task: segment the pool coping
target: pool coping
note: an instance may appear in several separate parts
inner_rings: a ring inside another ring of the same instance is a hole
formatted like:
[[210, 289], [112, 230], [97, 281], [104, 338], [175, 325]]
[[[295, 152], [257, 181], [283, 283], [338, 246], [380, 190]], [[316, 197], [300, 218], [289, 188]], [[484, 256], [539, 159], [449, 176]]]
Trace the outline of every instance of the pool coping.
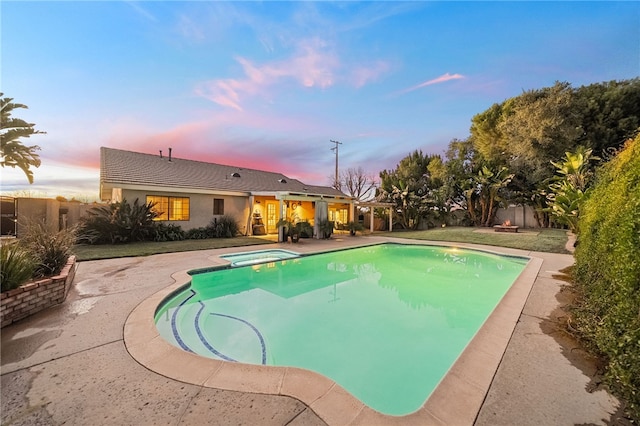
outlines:
[[[330, 425], [357, 425], [361, 424], [418, 425], [473, 424], [481, 407], [543, 262], [542, 258], [521, 254], [517, 255], [531, 259], [477, 333], [421, 408], [406, 416], [393, 416], [380, 413], [368, 407], [331, 379], [309, 370], [299, 368], [267, 366], [233, 363], [202, 357], [173, 346], [158, 334], [154, 319], [157, 306], [169, 295], [190, 281], [191, 277], [186, 270], [172, 274], [175, 283], [159, 291], [139, 304], [129, 315], [124, 326], [124, 341], [126, 349], [135, 360], [150, 370], [169, 378], [199, 386], [245, 392], [289, 396], [304, 402], [322, 419]], [[439, 243], [427, 241], [403, 240], [405, 244], [437, 245], [452, 246], [505, 255], [513, 255], [514, 250], [502, 253], [500, 248], [491, 248], [470, 244]]]

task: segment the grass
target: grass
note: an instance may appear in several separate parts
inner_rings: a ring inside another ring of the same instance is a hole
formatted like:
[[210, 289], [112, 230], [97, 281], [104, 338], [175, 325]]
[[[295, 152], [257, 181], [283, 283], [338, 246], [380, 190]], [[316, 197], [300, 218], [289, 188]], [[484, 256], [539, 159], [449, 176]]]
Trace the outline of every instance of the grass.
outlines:
[[566, 254], [570, 253], [564, 248], [567, 241], [566, 230], [556, 229], [538, 229], [526, 230], [516, 233], [498, 233], [489, 228], [455, 227], [449, 227], [420, 231], [396, 231], [378, 234], [377, 235], [423, 240], [459, 242], [472, 243], [534, 251]]
[[189, 251], [234, 247], [256, 245], [273, 243], [264, 239], [252, 237], [237, 237], [235, 238], [217, 238], [197, 240], [189, 240], [165, 242], [141, 242], [125, 244], [109, 245], [77, 245], [73, 247], [73, 251], [78, 261], [83, 261], [113, 258], [145, 256], [156, 254]]
[[[398, 231], [382, 233], [376, 233], [375, 235], [424, 240], [474, 243], [533, 251], [557, 253], [569, 253], [565, 248], [567, 237], [565, 230], [553, 229], [545, 229], [525, 230], [516, 234], [494, 232], [489, 228], [448, 227], [421, 231]], [[268, 244], [272, 241], [254, 237], [237, 237], [235, 238], [221, 238], [198, 240], [188, 240], [168, 242], [144, 242], [115, 245], [80, 245], [74, 246], [73, 251], [78, 261], [96, 260], [112, 258], [146, 256], [156, 254], [211, 249]]]

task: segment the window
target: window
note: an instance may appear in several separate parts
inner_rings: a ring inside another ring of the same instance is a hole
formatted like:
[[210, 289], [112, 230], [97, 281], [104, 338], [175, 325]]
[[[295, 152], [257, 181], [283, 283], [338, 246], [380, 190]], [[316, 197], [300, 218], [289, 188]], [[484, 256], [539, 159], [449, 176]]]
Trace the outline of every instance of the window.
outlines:
[[336, 226], [338, 224], [343, 224], [347, 223], [348, 215], [348, 210], [343, 208], [339, 209], [334, 209], [336, 210], [330, 209], [329, 212], [329, 220], [332, 221], [336, 222]]
[[213, 208], [213, 215], [224, 215], [224, 199], [214, 199]]
[[146, 196], [146, 203], [154, 203], [153, 211], [154, 211], [160, 214], [154, 220], [175, 221], [186, 221], [190, 220], [190, 199], [187, 197], [178, 197], [156, 196]]

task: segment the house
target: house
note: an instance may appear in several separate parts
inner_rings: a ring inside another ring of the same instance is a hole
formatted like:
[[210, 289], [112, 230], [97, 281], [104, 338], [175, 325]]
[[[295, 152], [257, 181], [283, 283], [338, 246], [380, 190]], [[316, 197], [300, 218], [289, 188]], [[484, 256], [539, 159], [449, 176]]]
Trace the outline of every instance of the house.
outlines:
[[277, 222], [282, 218], [308, 221], [317, 228], [317, 222], [327, 219], [340, 223], [351, 221], [354, 214], [354, 199], [331, 187], [308, 185], [279, 173], [184, 159], [172, 157], [171, 148], [168, 155], [156, 155], [102, 147], [100, 171], [100, 200], [111, 202], [127, 201], [152, 202], [160, 215], [158, 219], [181, 226], [185, 230], [206, 226], [215, 218], [225, 215], [234, 217], [244, 235], [273, 234], [278, 232]]

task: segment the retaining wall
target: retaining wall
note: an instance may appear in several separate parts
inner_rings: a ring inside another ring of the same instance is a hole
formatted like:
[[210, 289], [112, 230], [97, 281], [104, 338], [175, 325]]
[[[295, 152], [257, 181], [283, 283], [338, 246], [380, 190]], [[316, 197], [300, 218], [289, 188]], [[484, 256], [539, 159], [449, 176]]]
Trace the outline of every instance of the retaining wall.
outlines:
[[65, 299], [68, 293], [74, 278], [77, 267], [75, 256], [71, 256], [62, 270], [59, 275], [42, 279], [25, 284], [15, 289], [0, 294], [1, 301], [0, 306], [0, 312], [1, 328], [34, 314], [49, 307], [62, 303]]

